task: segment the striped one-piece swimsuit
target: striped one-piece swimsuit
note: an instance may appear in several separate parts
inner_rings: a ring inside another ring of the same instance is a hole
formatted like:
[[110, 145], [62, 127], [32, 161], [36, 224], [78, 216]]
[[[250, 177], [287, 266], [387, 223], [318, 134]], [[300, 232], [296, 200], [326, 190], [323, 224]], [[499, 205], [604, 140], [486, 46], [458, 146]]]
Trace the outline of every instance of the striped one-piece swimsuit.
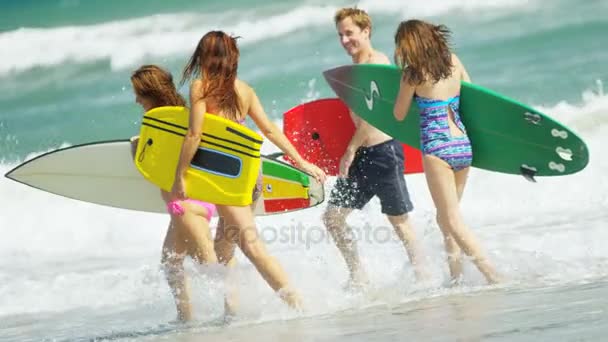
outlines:
[[[445, 100], [439, 100], [422, 97], [415, 95], [415, 99], [420, 110], [421, 147], [423, 155], [433, 155], [445, 161], [454, 171], [458, 171], [470, 166], [472, 162], [472, 148], [464, 126], [460, 118], [459, 111], [460, 97], [456, 96]], [[452, 136], [448, 123], [448, 108], [450, 108], [454, 116], [454, 122], [459, 129], [464, 133], [459, 136]]]

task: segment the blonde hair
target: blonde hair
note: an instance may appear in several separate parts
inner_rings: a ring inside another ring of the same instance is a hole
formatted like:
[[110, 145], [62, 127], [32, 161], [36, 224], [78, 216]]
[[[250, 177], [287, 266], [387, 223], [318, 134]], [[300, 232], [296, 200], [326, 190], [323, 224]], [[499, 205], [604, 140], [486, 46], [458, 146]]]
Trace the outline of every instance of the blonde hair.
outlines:
[[356, 8], [344, 8], [337, 10], [334, 16], [335, 25], [337, 25], [342, 21], [350, 17], [354, 24], [362, 30], [369, 29], [369, 34], [371, 38], [372, 30], [372, 23], [371, 18], [368, 13], [363, 10]]

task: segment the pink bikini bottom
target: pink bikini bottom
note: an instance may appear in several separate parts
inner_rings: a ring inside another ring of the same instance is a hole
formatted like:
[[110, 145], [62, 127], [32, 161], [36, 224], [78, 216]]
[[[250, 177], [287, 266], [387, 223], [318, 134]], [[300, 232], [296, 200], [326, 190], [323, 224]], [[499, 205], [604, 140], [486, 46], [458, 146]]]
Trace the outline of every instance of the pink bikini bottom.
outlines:
[[[173, 200], [167, 204], [167, 209], [170, 214], [180, 216], [184, 214], [185, 210], [181, 204], [181, 200]], [[207, 220], [210, 220], [216, 208], [214, 204], [209, 203], [193, 199], [186, 199], [185, 201], [189, 202], [193, 204], [198, 205], [206, 209], [207, 213]]]

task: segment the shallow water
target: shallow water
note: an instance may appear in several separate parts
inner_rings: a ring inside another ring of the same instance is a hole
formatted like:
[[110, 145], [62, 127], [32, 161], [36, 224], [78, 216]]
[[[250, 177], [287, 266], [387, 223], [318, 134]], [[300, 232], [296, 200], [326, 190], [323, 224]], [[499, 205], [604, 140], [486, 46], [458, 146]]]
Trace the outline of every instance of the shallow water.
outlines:
[[[343, 291], [347, 276], [343, 261], [319, 220], [326, 204], [304, 211], [257, 219], [259, 232], [305, 299], [306, 310], [300, 313], [289, 311], [264, 283], [247, 260], [238, 253], [241, 301], [240, 314], [228, 325], [221, 324], [223, 286], [215, 270], [199, 269], [190, 263], [196, 320], [190, 326], [173, 325], [175, 309], [159, 265], [160, 249], [168, 221], [166, 216], [102, 207], [58, 197], [0, 178], [0, 341], [81, 340], [245, 340], [405, 340], [557, 340], [561, 341], [600, 340], [608, 329], [605, 312], [608, 269], [608, 215], [608, 162], [602, 157], [608, 131], [608, 98], [602, 88], [608, 77], [606, 41], [608, 0], [597, 0], [575, 3], [563, 0], [445, 1], [410, 2], [373, 0], [359, 2], [374, 18], [374, 45], [392, 57], [392, 36], [400, 19], [419, 17], [448, 25], [454, 32], [454, 47], [469, 70], [473, 81], [540, 109], [575, 130], [588, 144], [591, 160], [584, 171], [567, 177], [541, 178], [534, 185], [518, 177], [472, 169], [462, 204], [464, 217], [507, 282], [499, 287], [487, 287], [474, 267], [466, 263], [463, 287], [447, 288], [448, 271], [432, 203], [421, 174], [406, 177], [415, 208], [410, 218], [427, 256], [431, 282], [415, 285], [410, 263], [375, 201], [348, 219], [360, 238], [360, 252], [375, 289], [363, 296]], [[240, 77], [254, 85], [270, 117], [280, 125], [283, 112], [304, 101], [334, 96], [320, 74], [325, 69], [350, 62], [339, 45], [332, 21], [333, 11], [347, 2], [307, 1], [240, 2], [143, 2], [53, 0], [41, 4], [32, 1], [4, 2], [0, 5], [0, 150], [0, 173], [5, 173], [23, 160], [60, 146], [133, 136], [142, 118], [129, 87], [130, 72], [143, 63], [160, 63], [178, 76], [200, 36], [209, 29], [220, 28], [241, 36]], [[277, 151], [268, 141], [263, 152]], [[329, 191], [335, 179], [330, 179], [325, 191]]]

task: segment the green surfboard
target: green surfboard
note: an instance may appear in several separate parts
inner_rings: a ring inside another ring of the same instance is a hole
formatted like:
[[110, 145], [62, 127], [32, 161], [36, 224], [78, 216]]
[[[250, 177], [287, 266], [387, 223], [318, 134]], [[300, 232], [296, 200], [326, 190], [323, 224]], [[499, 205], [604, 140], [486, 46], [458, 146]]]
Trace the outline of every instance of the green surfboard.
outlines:
[[[514, 100], [474, 84], [462, 82], [461, 93], [460, 114], [472, 144], [473, 154], [473, 166], [492, 171], [513, 174], [520, 174], [533, 181], [535, 176], [561, 176], [575, 173], [585, 168], [588, 163], [589, 155], [587, 147], [583, 140], [568, 128], [540, 112]], [[358, 115], [372, 125], [398, 140], [413, 147], [420, 148], [419, 110], [414, 100], [405, 120], [397, 121], [392, 114], [395, 100], [399, 90], [400, 70], [394, 65], [359, 64], [342, 66], [325, 71], [323, 75], [336, 94]]]

